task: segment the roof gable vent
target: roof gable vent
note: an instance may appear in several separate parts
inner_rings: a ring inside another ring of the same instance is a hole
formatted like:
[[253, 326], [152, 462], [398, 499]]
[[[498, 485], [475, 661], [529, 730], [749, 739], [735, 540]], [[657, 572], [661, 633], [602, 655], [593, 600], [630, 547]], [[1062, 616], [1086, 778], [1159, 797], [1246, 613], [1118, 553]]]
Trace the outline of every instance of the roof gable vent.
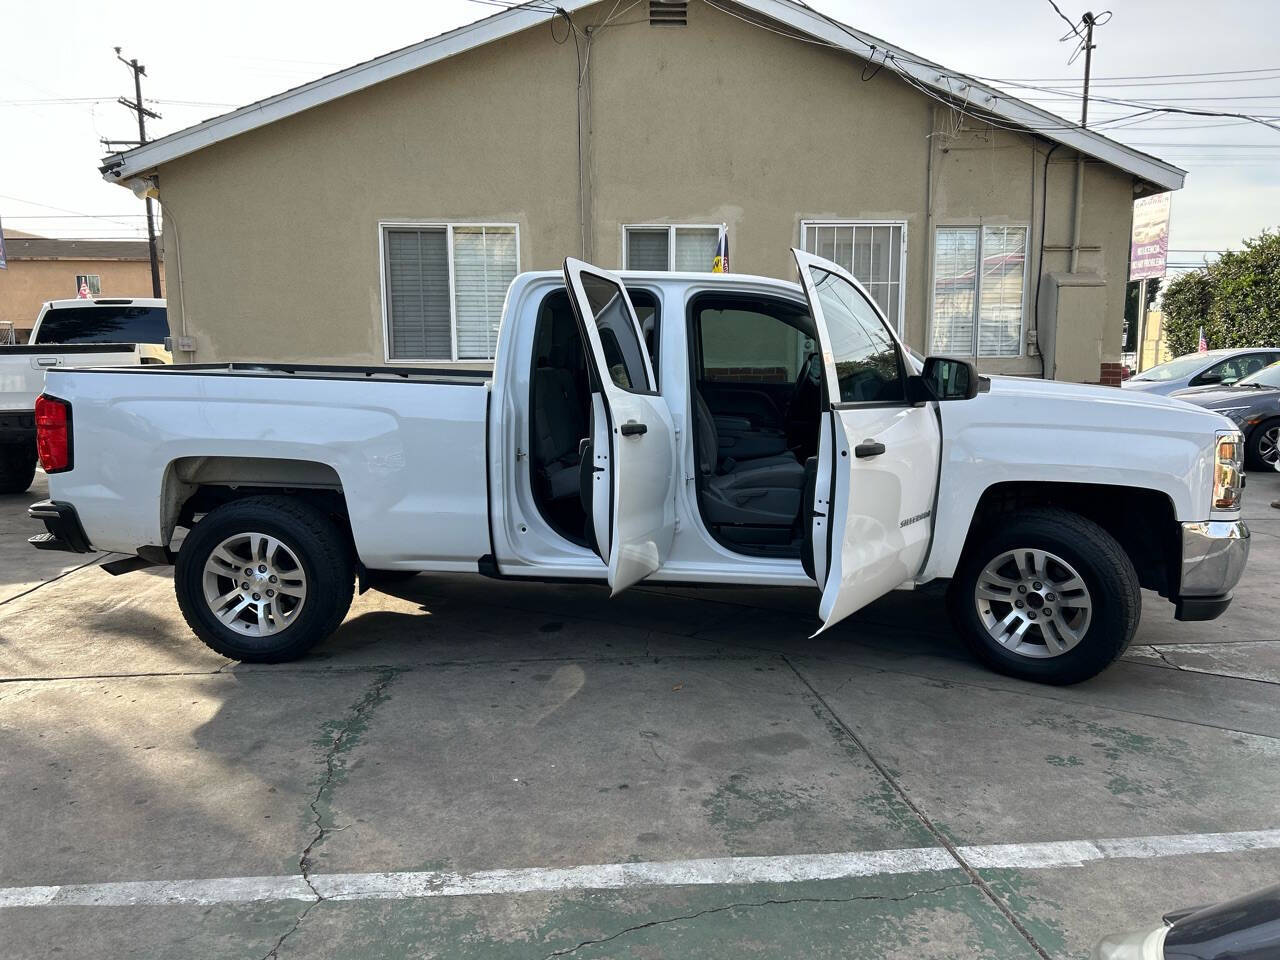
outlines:
[[687, 25], [687, 13], [688, 5], [687, 0], [649, 0], [649, 25], [668, 25], [683, 26]]

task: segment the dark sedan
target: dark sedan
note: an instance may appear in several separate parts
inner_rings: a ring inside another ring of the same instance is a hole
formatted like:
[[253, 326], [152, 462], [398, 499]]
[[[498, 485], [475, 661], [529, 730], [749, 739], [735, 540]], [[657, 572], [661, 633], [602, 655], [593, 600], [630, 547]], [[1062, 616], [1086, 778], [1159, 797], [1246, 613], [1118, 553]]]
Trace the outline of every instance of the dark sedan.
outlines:
[[1280, 363], [1275, 363], [1228, 386], [1217, 385], [1180, 390], [1170, 395], [1174, 398], [1195, 404], [1225, 415], [1239, 426], [1246, 437], [1247, 464], [1255, 469], [1277, 468], [1280, 446]]

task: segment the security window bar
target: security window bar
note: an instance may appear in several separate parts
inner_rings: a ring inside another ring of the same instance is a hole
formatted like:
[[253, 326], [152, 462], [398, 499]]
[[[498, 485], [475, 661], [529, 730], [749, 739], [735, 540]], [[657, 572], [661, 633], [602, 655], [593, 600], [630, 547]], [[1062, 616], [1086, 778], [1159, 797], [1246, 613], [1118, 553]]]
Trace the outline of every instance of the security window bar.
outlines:
[[414, 225], [390, 224], [383, 226], [384, 292], [388, 361], [493, 359], [506, 291], [519, 270], [517, 229], [512, 225], [448, 224]]
[[694, 272], [711, 272], [722, 228], [718, 225], [683, 225], [629, 225], [624, 227], [624, 269], [640, 270]]
[[906, 223], [898, 221], [803, 221], [802, 226], [803, 247], [805, 251], [835, 262], [852, 274], [867, 290], [893, 326], [901, 336], [904, 323], [904, 283], [906, 259]]
[[938, 227], [935, 236], [931, 353], [988, 358], [1020, 357], [1024, 327], [1028, 228], [1024, 226], [987, 226], [983, 227]]

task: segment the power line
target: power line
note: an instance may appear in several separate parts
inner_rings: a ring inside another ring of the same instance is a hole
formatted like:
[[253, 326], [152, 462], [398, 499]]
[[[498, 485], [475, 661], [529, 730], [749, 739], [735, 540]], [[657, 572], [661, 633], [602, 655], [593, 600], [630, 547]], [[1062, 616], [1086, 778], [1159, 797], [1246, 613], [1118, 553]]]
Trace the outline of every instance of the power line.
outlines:
[[[132, 225], [105, 215], [86, 215], [73, 210], [13, 196], [0, 194], [0, 199], [6, 199], [12, 201], [81, 217], [106, 220], [122, 226], [132, 227]], [[12, 219], [17, 219], [20, 215], [12, 215]]]
[[[1237, 75], [1242, 74], [1268, 73], [1280, 71], [1280, 66], [1231, 71], [1213, 71], [1182, 73], [1137, 75], [1118, 75], [1099, 78], [1104, 81], [1115, 80], [1136, 80]], [[1079, 77], [1059, 77], [1033, 78], [988, 78], [1000, 82], [1053, 82], [1078, 81]]]
[[1079, 26], [1077, 23], [1066, 16], [1054, 0], [1048, 0], [1049, 4], [1061, 19], [1068, 25], [1070, 32], [1067, 36], [1073, 35], [1079, 38], [1083, 39]]

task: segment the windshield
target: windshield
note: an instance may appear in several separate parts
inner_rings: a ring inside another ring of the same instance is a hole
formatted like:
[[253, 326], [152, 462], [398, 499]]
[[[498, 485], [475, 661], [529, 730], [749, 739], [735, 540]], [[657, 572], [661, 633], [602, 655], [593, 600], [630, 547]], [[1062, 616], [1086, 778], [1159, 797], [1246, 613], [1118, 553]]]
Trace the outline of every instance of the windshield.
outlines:
[[1236, 385], [1255, 385], [1274, 388], [1280, 388], [1280, 362], [1277, 362], [1241, 379]]
[[1138, 381], [1155, 381], [1162, 382], [1180, 379], [1188, 378], [1207, 362], [1209, 358], [1203, 354], [1196, 353], [1184, 356], [1156, 366], [1131, 379]]
[[162, 344], [169, 334], [166, 308], [123, 305], [88, 305], [80, 307], [56, 308], [46, 312], [38, 328], [35, 342], [39, 344], [92, 343], [133, 343]]

